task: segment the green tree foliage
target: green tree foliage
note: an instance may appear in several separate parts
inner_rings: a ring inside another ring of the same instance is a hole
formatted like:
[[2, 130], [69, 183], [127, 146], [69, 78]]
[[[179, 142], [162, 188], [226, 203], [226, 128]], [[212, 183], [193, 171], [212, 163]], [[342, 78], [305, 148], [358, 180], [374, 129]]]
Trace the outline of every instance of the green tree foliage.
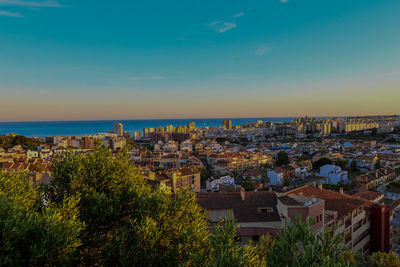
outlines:
[[369, 257], [365, 266], [376, 267], [400, 267], [399, 257], [394, 252], [388, 253], [376, 252], [378, 253], [374, 253]]
[[348, 161], [347, 160], [339, 159], [335, 162], [335, 165], [339, 166], [342, 170], [346, 170], [347, 168]]
[[382, 168], [382, 166], [380, 160], [378, 160], [375, 164], [375, 170], [377, 170], [381, 168]]
[[82, 244], [79, 248], [79, 261], [85, 265], [128, 265], [153, 266], [168, 265], [175, 266], [180, 263], [188, 263], [199, 254], [208, 255], [204, 252], [208, 247], [208, 237], [209, 233], [206, 228], [208, 222], [200, 207], [197, 205], [195, 196], [192, 192], [182, 191], [172, 194], [159, 188], [153, 189], [145, 183], [143, 179], [139, 178], [126, 151], [122, 151], [113, 157], [109, 150], [102, 148], [90, 155], [75, 155], [69, 154], [54, 164], [55, 169], [54, 177], [48, 190], [48, 196], [50, 200], [60, 203], [70, 196], [79, 196], [81, 200], [77, 206], [80, 212], [80, 218], [87, 226], [81, 234]]
[[299, 162], [309, 160], [309, 157], [305, 155], [301, 155], [303, 156], [298, 157], [296, 161]]
[[43, 204], [43, 196], [40, 192], [38, 186], [30, 183], [28, 178], [24, 175], [20, 175], [9, 173], [0, 173], [0, 266], [40, 266], [63, 265], [70, 265], [73, 260], [74, 252], [80, 244], [79, 235], [84, 225], [79, 221], [78, 217], [79, 213], [76, 207], [80, 201], [75, 197], [69, 197], [58, 203], [53, 203]]
[[310, 219], [302, 223], [298, 217], [295, 223], [287, 225], [278, 237], [275, 245], [270, 250], [267, 255], [267, 261], [270, 266], [342, 266], [346, 265], [345, 259], [346, 250], [342, 244], [340, 236], [333, 235], [329, 230], [325, 229], [319, 234], [314, 234], [312, 231], [313, 220]]
[[208, 168], [206, 167], [204, 167], [200, 169], [201, 183], [203, 185], [205, 185], [208, 178], [209, 179], [212, 175], [212, 174]]
[[184, 190], [172, 193], [164, 189], [150, 187], [138, 175], [133, 167], [127, 152], [123, 151], [113, 156], [108, 149], [102, 148], [88, 155], [68, 154], [54, 162], [55, 172], [51, 184], [42, 191], [35, 184], [31, 184], [25, 175], [0, 173], [0, 265], [55, 266], [98, 266], [279, 266], [399, 266], [398, 260], [395, 254], [377, 253], [364, 260], [355, 260], [354, 254], [343, 247], [340, 236], [336, 236], [326, 229], [317, 234], [312, 232], [313, 220], [302, 222], [298, 219], [292, 224], [288, 224], [277, 237], [262, 236], [259, 243], [239, 244], [239, 229], [232, 219], [227, 219], [215, 228], [211, 233], [207, 230], [208, 222], [205, 212], [197, 205], [195, 196], [192, 192]]
[[286, 186], [290, 186], [292, 183], [292, 178], [288, 176], [284, 176], [286, 177], [283, 177], [283, 185]]
[[11, 148], [17, 145], [21, 145], [23, 147], [22, 148], [26, 149], [37, 150], [35, 149], [43, 143], [39, 140], [35, 138], [31, 138], [20, 135], [12, 134], [8, 134], [10, 135], [0, 135], [0, 147], [2, 147], [6, 149]]
[[357, 165], [357, 163], [355, 159], [353, 159], [350, 165], [350, 169], [352, 172], [356, 172], [358, 170]]
[[289, 157], [287, 152], [285, 151], [282, 151], [278, 152], [277, 156], [277, 160], [276, 162], [278, 166], [280, 166], [285, 165], [289, 163]]
[[333, 164], [333, 163], [330, 159], [326, 158], [322, 158], [313, 163], [313, 169], [315, 170], [319, 170], [320, 168], [321, 167], [328, 164]]
[[250, 180], [251, 179], [246, 178], [243, 182], [242, 186], [245, 190], [246, 191], [254, 191], [255, 189], [255, 188], [253, 184]]
[[253, 244], [248, 244], [240, 247], [237, 242], [239, 228], [238, 228], [233, 220], [229, 218], [227, 218], [214, 229], [211, 238], [211, 261], [206, 265], [215, 267], [232, 266], [232, 267], [247, 266], [266, 266], [265, 258], [261, 257], [260, 249], [261, 248]]
[[29, 167], [29, 171], [39, 172], [43, 172], [45, 169], [44, 165], [42, 163], [38, 162], [38, 163], [31, 164]]

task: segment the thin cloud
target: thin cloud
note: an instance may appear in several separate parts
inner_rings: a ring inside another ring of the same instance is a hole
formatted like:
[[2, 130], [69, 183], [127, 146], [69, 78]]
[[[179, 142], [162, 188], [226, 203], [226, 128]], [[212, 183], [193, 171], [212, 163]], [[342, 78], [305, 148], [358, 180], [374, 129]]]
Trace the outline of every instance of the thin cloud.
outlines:
[[240, 12], [230, 17], [230, 19], [226, 20], [218, 20], [208, 24], [206, 25], [212, 28], [219, 33], [223, 33], [229, 30], [233, 29], [237, 27], [236, 21], [235, 19], [242, 17], [244, 14], [244, 12]]
[[267, 45], [262, 45], [260, 46], [254, 51], [255, 55], [259, 56], [263, 56], [264, 55], [271, 50], [271, 47]]
[[244, 12], [240, 12], [232, 16], [232, 18], [238, 18], [244, 15]]
[[287, 3], [289, 1], [287, 0], [280, 0], [281, 3]]
[[0, 16], [5, 16], [12, 17], [21, 18], [24, 16], [19, 13], [4, 11], [0, 10]]
[[229, 22], [221, 20], [219, 21], [215, 21], [209, 24], [208, 25], [218, 32], [221, 33], [225, 32], [232, 29], [236, 28], [237, 24], [233, 22]]
[[[40, 10], [40, 8], [53, 7], [63, 7], [59, 2], [55, 0], [41, 1], [35, 1], [15, 0], [0, 0], [0, 6], [11, 6], [17, 8], [22, 8], [36, 10]], [[25, 17], [21, 14], [16, 12], [12, 12], [3, 10], [0, 10], [0, 16], [3, 16], [16, 17], [20, 18]]]
[[48, 1], [33, 1], [13, 0], [0, 0], [0, 5], [14, 6], [27, 7], [63, 7], [59, 2], [54, 0]]

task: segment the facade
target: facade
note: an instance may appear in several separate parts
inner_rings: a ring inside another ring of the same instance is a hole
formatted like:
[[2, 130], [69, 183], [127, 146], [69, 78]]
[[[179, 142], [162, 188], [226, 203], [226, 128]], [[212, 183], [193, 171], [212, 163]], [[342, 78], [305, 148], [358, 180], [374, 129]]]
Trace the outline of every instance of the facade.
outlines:
[[356, 253], [366, 255], [377, 251], [388, 252], [392, 250], [393, 238], [393, 229], [398, 223], [393, 219], [400, 205], [400, 200], [382, 198], [380, 193], [362, 194], [354, 196], [338, 192], [322, 189], [322, 184], [317, 187], [305, 186], [283, 193], [278, 193], [269, 191], [249, 192], [217, 193], [203, 193], [197, 194], [198, 204], [208, 211], [207, 212], [211, 228], [226, 217], [233, 217], [240, 227], [240, 241], [245, 242], [252, 240], [257, 241], [259, 237], [266, 234], [277, 235], [285, 225], [293, 222], [297, 215], [303, 220], [313, 217], [314, 223], [311, 229], [315, 232], [319, 232], [325, 227], [332, 230], [334, 234], [342, 237], [344, 245]]
[[288, 192], [288, 194], [292, 194], [309, 197], [318, 198], [325, 200], [324, 220], [323, 224], [334, 229], [336, 229], [334, 234], [341, 235], [344, 241], [344, 245], [355, 252], [364, 255], [371, 253], [370, 239], [371, 225], [369, 208], [374, 203], [370, 201], [348, 195], [343, 193], [322, 189], [322, 187], [303, 186]]
[[387, 168], [382, 168], [378, 170], [372, 171], [366, 174], [357, 177], [356, 179], [359, 183], [361, 188], [365, 190], [367, 190], [374, 189], [380, 185], [384, 184], [396, 178], [395, 168], [385, 167]]
[[300, 215], [304, 219], [310, 217], [314, 218], [318, 222], [314, 224], [313, 231], [319, 231], [323, 225], [322, 217], [324, 208], [324, 201], [320, 199], [316, 199], [291, 195], [280, 194], [273, 192], [262, 191], [258, 192], [242, 192], [222, 193], [203, 193], [197, 194], [197, 200], [200, 206], [206, 209], [211, 228], [219, 222], [228, 217], [233, 218], [240, 227], [239, 232], [239, 238], [240, 242], [245, 243], [249, 241], [258, 241], [260, 236], [268, 234], [277, 236], [287, 223], [294, 221], [296, 215]]
[[115, 137], [117, 138], [112, 138], [111, 141], [111, 145], [113, 150], [122, 149], [126, 144], [126, 139], [123, 137]]
[[282, 185], [283, 183], [284, 175], [283, 171], [279, 168], [277, 168], [273, 170], [269, 170], [267, 173], [267, 175], [270, 181], [270, 184], [275, 185]]
[[225, 191], [225, 189], [232, 189], [236, 186], [235, 183], [234, 178], [229, 176], [224, 176], [217, 179], [212, 178], [212, 177], [206, 181], [206, 188], [207, 192], [212, 192]]
[[120, 123], [114, 123], [114, 126], [113, 133], [118, 135], [120, 137], [124, 136], [123, 135], [123, 125]]
[[222, 124], [222, 128], [226, 129], [230, 129], [228, 130], [232, 129], [232, 121], [230, 120], [223, 120]]
[[189, 122], [187, 125], [187, 127], [189, 130], [190, 131], [194, 130], [195, 128], [196, 130], [196, 126], [195, 122]]
[[174, 170], [160, 171], [149, 177], [150, 180], [155, 180], [169, 187], [174, 191], [181, 189], [188, 189], [194, 192], [200, 192], [200, 171], [195, 167], [184, 167]]
[[342, 171], [340, 167], [339, 166], [331, 165], [325, 165], [321, 167], [320, 168], [320, 173], [317, 175], [320, 177], [324, 177], [326, 181], [326, 183], [334, 184], [338, 184], [340, 182], [348, 183], [348, 175], [347, 171]]

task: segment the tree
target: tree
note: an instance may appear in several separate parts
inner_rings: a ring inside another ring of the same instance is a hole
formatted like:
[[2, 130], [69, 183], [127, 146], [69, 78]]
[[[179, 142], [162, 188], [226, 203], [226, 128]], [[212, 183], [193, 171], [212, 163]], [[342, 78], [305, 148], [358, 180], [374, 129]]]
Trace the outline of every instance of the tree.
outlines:
[[[239, 246], [237, 242], [239, 229], [232, 218], [227, 218], [218, 225], [214, 229], [210, 238], [211, 240], [211, 260], [207, 266], [230, 266], [234, 267], [245, 266], [266, 266], [265, 258], [261, 257], [261, 248], [254, 244], [250, 244], [243, 246]], [[267, 241], [262, 243], [267, 245], [262, 248], [268, 250], [269, 249]]]
[[297, 162], [299, 162], [309, 160], [309, 157], [305, 155], [303, 155], [297, 158]]
[[324, 229], [321, 234], [313, 234], [311, 227], [315, 221], [309, 218], [306, 222], [302, 222], [298, 216], [295, 222], [286, 226], [278, 237], [274, 246], [269, 251], [266, 256], [268, 264], [271, 266], [344, 266], [349, 258], [343, 245], [340, 236], [332, 234], [328, 229]]
[[39, 162], [36, 163], [29, 166], [29, 171], [39, 172], [43, 172], [44, 170], [45, 169], [43, 164]]
[[251, 179], [246, 178], [243, 182], [242, 186], [245, 190], [246, 191], [254, 191], [255, 189], [253, 183], [249, 180]]
[[0, 135], [0, 146], [5, 147], [3, 148], [7, 149], [11, 148], [17, 145], [21, 145], [23, 149], [29, 149], [34, 150], [43, 143], [38, 139], [34, 138], [30, 138], [20, 135], [12, 134], [8, 134], [10, 135]]
[[375, 162], [375, 170], [381, 169], [382, 168], [380, 160], [377, 160], [376, 164]]
[[285, 151], [280, 151], [277, 155], [277, 165], [280, 166], [285, 165], [289, 163], [289, 157], [287, 152]]
[[376, 267], [400, 267], [399, 257], [394, 252], [388, 253], [376, 252], [378, 253], [374, 253], [368, 258], [367, 262], [367, 266]]
[[200, 169], [201, 183], [202, 185], [206, 184], [206, 182], [212, 175], [212, 174], [207, 167], [204, 167]]
[[332, 164], [334, 163], [329, 159], [327, 158], [322, 158], [313, 163], [313, 169], [315, 170], [319, 170], [320, 168], [321, 167], [325, 165]]
[[290, 186], [292, 182], [292, 178], [288, 176], [285, 176], [283, 179], [283, 185], [286, 186]]
[[0, 173], [0, 266], [37, 266], [70, 265], [74, 260], [74, 253], [81, 243], [79, 237], [83, 225], [78, 218], [79, 213], [77, 207], [79, 199], [75, 197], [68, 197], [59, 203], [43, 203], [43, 195], [40, 191], [38, 185], [30, 183], [28, 177], [24, 174]]
[[344, 170], [348, 167], [346, 167], [348, 162], [347, 160], [339, 159], [338, 159], [335, 164], [341, 168], [343, 170]]
[[160, 188], [153, 189], [140, 178], [132, 164], [127, 151], [121, 151], [114, 158], [108, 149], [102, 148], [89, 155], [77, 154], [68, 154], [54, 164], [55, 169], [54, 176], [48, 191], [48, 199], [59, 203], [71, 196], [80, 196], [80, 201], [77, 206], [80, 212], [80, 218], [87, 226], [82, 233], [82, 245], [77, 256], [82, 265], [130, 265], [152, 266], [169, 265], [174, 266], [191, 262], [194, 257], [198, 258], [202, 255], [207, 255], [209, 233], [206, 228], [208, 222], [205, 215], [196, 202], [195, 196], [192, 192], [180, 191], [173, 194]]
[[350, 166], [350, 170], [353, 172], [356, 172], [358, 170], [357, 165], [357, 163], [355, 159], [353, 159]]

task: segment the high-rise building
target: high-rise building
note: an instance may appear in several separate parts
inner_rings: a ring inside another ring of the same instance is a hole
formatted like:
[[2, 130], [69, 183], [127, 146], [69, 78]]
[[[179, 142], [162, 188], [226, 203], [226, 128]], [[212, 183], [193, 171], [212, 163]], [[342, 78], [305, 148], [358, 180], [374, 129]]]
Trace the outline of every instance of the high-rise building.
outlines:
[[121, 123], [114, 123], [114, 134], [117, 134], [119, 136], [123, 136], [123, 124]]
[[196, 127], [195, 122], [189, 122], [187, 125], [187, 127], [190, 131], [195, 129]]
[[175, 131], [175, 127], [172, 125], [168, 125], [164, 127], [164, 131], [169, 133]]
[[226, 129], [232, 129], [232, 121], [230, 120], [223, 120], [222, 125], [223, 128]]
[[156, 130], [153, 128], [144, 128], [143, 131], [143, 137], [145, 138], [149, 138], [151, 133], [152, 133]]

